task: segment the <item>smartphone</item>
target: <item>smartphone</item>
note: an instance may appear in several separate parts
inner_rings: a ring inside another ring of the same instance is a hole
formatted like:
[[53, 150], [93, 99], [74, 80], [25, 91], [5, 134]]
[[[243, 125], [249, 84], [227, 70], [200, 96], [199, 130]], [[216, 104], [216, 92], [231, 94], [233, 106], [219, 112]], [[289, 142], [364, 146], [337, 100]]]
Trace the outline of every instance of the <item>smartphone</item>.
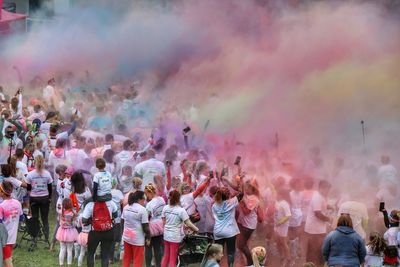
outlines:
[[184, 127], [183, 132], [186, 134], [191, 131], [191, 128], [189, 126], [185, 128]]
[[237, 156], [235, 160], [234, 165], [240, 165], [241, 160], [241, 156]]
[[383, 211], [385, 208], [385, 202], [380, 202], [379, 209], [379, 211]]
[[213, 171], [209, 171], [209, 176], [210, 178], [214, 178], [214, 172]]

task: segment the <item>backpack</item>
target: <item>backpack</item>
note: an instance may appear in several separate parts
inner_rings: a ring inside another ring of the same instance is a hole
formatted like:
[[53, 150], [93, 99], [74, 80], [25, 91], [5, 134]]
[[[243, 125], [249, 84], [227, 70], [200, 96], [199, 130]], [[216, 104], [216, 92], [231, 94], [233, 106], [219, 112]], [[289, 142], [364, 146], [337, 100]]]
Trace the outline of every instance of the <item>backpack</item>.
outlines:
[[93, 209], [92, 222], [92, 227], [94, 231], [107, 231], [112, 229], [113, 225], [109, 210], [106, 204], [106, 202], [95, 202], [94, 205]]

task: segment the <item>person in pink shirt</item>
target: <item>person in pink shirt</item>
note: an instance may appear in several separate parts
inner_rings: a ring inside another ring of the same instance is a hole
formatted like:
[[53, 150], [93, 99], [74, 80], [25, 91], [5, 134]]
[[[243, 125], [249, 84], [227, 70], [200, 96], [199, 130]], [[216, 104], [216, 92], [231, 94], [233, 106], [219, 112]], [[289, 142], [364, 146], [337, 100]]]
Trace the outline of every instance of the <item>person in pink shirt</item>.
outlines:
[[7, 245], [3, 247], [3, 261], [5, 267], [13, 267], [12, 258], [12, 253], [13, 247], [16, 242], [17, 235], [20, 217], [23, 215], [22, 206], [20, 202], [10, 197], [13, 190], [13, 185], [9, 182], [5, 181], [0, 184], [0, 197], [4, 200], [0, 205], [0, 219], [3, 223], [8, 233]]

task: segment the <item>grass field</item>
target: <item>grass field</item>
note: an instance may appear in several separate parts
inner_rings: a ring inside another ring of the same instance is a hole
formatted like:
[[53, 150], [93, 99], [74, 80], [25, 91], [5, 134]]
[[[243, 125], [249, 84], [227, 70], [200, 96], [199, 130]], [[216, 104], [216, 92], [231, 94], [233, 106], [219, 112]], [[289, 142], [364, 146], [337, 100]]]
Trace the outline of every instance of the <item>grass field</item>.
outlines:
[[[15, 267], [54, 267], [59, 266], [58, 257], [59, 249], [58, 242], [55, 248], [55, 251], [51, 252], [48, 249], [46, 244], [39, 242], [37, 248], [32, 252], [28, 252], [28, 248], [25, 242], [23, 242], [22, 246], [15, 248], [13, 252], [13, 262]], [[254, 232], [251, 242], [251, 247], [258, 245], [263, 245], [263, 234], [260, 234], [260, 232]], [[50, 235], [53, 234], [55, 225], [56, 217], [55, 218], [56, 213], [53, 208], [50, 212], [49, 220], [50, 226]], [[235, 266], [245, 266], [241, 261], [241, 256], [235, 258]], [[109, 266], [112, 267], [122, 266], [121, 260]], [[95, 266], [100, 267], [100, 260], [96, 260]], [[19, 243], [21, 233], [18, 232], [17, 243]], [[75, 267], [77, 266], [77, 260], [74, 260], [72, 266]], [[226, 266], [225, 258], [220, 266]], [[200, 264], [193, 264], [188, 267], [195, 267]], [[86, 257], [82, 265], [86, 267]], [[66, 267], [66, 258], [64, 261]], [[276, 266], [272, 264], [271, 266]]]
[[[56, 246], [55, 251], [51, 252], [48, 250], [47, 245], [40, 242], [38, 243], [38, 247], [32, 252], [28, 252], [28, 248], [25, 242], [23, 242], [22, 247], [17, 247], [13, 252], [13, 263], [15, 267], [50, 267], [59, 266], [58, 258], [59, 248], [58, 243]], [[54, 230], [56, 217], [55, 219], [56, 212], [53, 208], [50, 212], [49, 220], [50, 222], [50, 235], [52, 235]], [[109, 266], [111, 267], [122, 266], [121, 262], [117, 262], [117, 263]], [[75, 259], [72, 266], [77, 267], [77, 262]], [[18, 233], [17, 242], [19, 242], [21, 233]], [[98, 259], [96, 262], [96, 266], [100, 266], [100, 262]], [[86, 266], [86, 258], [85, 258], [83, 266]], [[65, 267], [66, 265], [66, 258], [65, 260]]]

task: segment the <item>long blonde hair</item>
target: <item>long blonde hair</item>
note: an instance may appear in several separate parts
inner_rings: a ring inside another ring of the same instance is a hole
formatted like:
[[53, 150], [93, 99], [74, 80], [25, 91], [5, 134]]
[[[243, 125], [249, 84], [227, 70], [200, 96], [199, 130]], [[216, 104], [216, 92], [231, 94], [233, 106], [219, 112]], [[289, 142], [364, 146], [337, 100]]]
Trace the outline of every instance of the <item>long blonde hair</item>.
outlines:
[[41, 173], [44, 169], [45, 165], [44, 167], [44, 160], [43, 156], [39, 155], [35, 157], [35, 168], [37, 172]]
[[266, 249], [264, 247], [258, 246], [260, 247], [256, 247], [251, 250], [251, 253], [254, 267], [260, 267], [260, 266], [265, 264], [266, 253]]

